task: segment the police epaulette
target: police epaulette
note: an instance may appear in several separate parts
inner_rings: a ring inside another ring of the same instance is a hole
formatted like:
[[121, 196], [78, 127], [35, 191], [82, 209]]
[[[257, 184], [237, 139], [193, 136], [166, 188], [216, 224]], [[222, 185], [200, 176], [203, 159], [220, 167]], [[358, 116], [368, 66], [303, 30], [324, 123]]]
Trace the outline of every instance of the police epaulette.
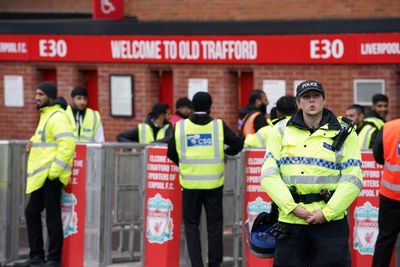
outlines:
[[287, 118], [285, 117], [280, 117], [282, 118], [277, 118], [271, 121], [272, 125], [274, 125], [278, 123], [278, 122], [283, 120]]
[[342, 116], [341, 119], [341, 121], [345, 122], [346, 124], [350, 125], [354, 122], [352, 120], [346, 117]]

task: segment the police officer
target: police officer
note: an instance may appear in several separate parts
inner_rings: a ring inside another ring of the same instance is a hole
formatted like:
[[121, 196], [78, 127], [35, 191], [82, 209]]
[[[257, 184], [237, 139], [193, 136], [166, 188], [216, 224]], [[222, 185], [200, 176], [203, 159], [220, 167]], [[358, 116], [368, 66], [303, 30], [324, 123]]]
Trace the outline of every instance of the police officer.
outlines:
[[379, 232], [375, 246], [375, 250], [373, 258], [373, 267], [389, 266], [395, 243], [400, 230], [400, 143], [400, 118], [392, 121], [385, 123], [382, 130], [378, 133], [373, 150], [373, 154], [376, 162], [383, 165], [383, 174], [379, 191], [380, 197], [378, 224]]
[[363, 129], [359, 133], [359, 142], [361, 150], [372, 149], [374, 144], [377, 133], [382, 127], [386, 120], [386, 116], [388, 115], [388, 96], [381, 94], [377, 94], [372, 97], [372, 114], [364, 119], [364, 125]]
[[[199, 225], [202, 206], [205, 208], [207, 220], [208, 242], [208, 266], [220, 266], [223, 258], [223, 208], [224, 158], [225, 154], [234, 155], [240, 152], [243, 146], [241, 139], [220, 119], [214, 119], [209, 115], [212, 103], [211, 95], [206, 92], [197, 92], [193, 98], [193, 107], [195, 112], [187, 119], [181, 120], [175, 125], [174, 134], [168, 145], [168, 157], [179, 166], [180, 174], [180, 183], [183, 188], [182, 195], [182, 206], [187, 244], [192, 266], [203, 266], [199, 229]], [[224, 145], [228, 146], [224, 150]]]
[[318, 81], [308, 80], [299, 84], [296, 89], [296, 94], [299, 111], [291, 118], [276, 125], [267, 133], [267, 151], [262, 169], [261, 179], [261, 186], [278, 206], [279, 212], [279, 222], [282, 232], [277, 240], [273, 266], [351, 266], [350, 255], [348, 246], [349, 231], [346, 216], [347, 209], [360, 192], [362, 185], [361, 158], [360, 150], [357, 145], [357, 136], [352, 127], [352, 121], [348, 119], [339, 119], [329, 110], [324, 107], [326, 102], [324, 89]]
[[72, 101], [71, 106], [67, 106], [67, 114], [71, 123], [75, 138], [77, 142], [104, 142], [104, 133], [100, 115], [99, 112], [87, 107], [88, 100], [88, 96], [86, 88], [82, 87], [76, 87], [71, 91], [71, 95]]
[[244, 144], [245, 147], [258, 148], [266, 148], [266, 141], [267, 131], [274, 125], [288, 116], [292, 116], [297, 111], [296, 98], [293, 96], [284, 96], [279, 98], [276, 105], [276, 114], [277, 118], [272, 120], [270, 125], [265, 126], [260, 129], [254, 134], [247, 134]]
[[151, 111], [146, 118], [144, 123], [141, 123], [136, 127], [120, 133], [117, 136], [117, 142], [137, 142], [141, 144], [149, 144], [154, 142], [167, 143], [172, 136], [172, 129], [171, 125], [168, 120], [170, 119], [170, 113], [168, 105], [161, 103], [156, 103], [153, 107]]
[[[37, 107], [40, 111], [40, 118], [38, 126], [26, 149], [30, 151], [27, 168], [27, 182], [26, 193], [31, 195], [25, 211], [29, 242], [30, 251], [29, 255], [30, 259], [22, 263], [18, 263], [14, 266], [45, 266], [60, 267], [63, 238], [63, 232], [60, 207], [61, 191], [62, 187], [68, 184], [70, 178], [72, 162], [75, 151], [75, 142], [69, 120], [65, 112], [66, 104], [65, 100], [57, 97], [57, 88], [55, 84], [51, 82], [43, 82], [38, 85], [35, 96]], [[41, 212], [46, 209], [46, 223], [49, 236], [49, 244], [47, 258], [45, 263], [45, 253], [43, 247]]]

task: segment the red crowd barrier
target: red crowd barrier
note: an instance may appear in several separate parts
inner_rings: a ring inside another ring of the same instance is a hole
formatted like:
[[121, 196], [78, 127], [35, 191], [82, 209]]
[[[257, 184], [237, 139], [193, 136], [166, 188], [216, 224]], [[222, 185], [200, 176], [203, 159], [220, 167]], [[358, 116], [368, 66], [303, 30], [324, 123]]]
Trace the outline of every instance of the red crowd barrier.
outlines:
[[85, 227], [86, 191], [86, 145], [77, 145], [75, 155], [73, 162], [72, 173], [70, 182], [67, 187], [63, 190], [61, 198], [61, 206], [64, 238], [62, 256], [62, 266], [67, 267], [84, 267], [84, 249]]
[[179, 176], [178, 167], [167, 158], [166, 153], [167, 147], [148, 147], [146, 165], [147, 170], [146, 181], [145, 222], [145, 245], [144, 266], [149, 267], [156, 267], [169, 266], [167, 267], [179, 266], [180, 253], [181, 205], [181, 192], [179, 182]]

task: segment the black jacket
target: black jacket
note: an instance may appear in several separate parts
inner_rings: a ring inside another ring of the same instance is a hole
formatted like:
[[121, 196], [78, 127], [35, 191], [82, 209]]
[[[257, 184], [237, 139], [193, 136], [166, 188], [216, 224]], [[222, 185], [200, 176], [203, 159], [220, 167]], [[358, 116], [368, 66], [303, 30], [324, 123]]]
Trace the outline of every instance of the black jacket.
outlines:
[[383, 128], [381, 128], [376, 135], [376, 137], [373, 148], [373, 154], [375, 161], [379, 164], [383, 165], [384, 163], [384, 158], [383, 137]]
[[[223, 122], [224, 144], [228, 146], [224, 151], [226, 155], [234, 155], [238, 153], [242, 150], [243, 146], [243, 140], [237, 135]], [[177, 165], [179, 165], [179, 157], [176, 148], [175, 136], [175, 132], [173, 132], [173, 135], [168, 144], [168, 150], [167, 154], [168, 158], [172, 161]], [[195, 124], [202, 125], [206, 125], [214, 119], [207, 114], [192, 114], [188, 119]]]

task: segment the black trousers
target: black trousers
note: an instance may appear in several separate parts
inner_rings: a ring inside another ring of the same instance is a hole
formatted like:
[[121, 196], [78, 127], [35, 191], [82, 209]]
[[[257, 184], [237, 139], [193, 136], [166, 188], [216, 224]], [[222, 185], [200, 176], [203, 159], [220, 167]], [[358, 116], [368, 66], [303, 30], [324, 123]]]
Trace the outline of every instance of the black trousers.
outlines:
[[380, 196], [379, 213], [378, 220], [378, 224], [379, 232], [375, 246], [375, 250], [373, 258], [373, 262], [372, 266], [375, 267], [381, 266], [384, 267], [389, 266], [391, 258], [396, 241], [398, 235], [400, 231], [400, 201], [393, 200], [381, 195]]
[[350, 267], [351, 263], [349, 247], [349, 227], [346, 218], [341, 220], [321, 224], [309, 225], [301, 225], [281, 223], [283, 232], [278, 238], [274, 258], [274, 267], [329, 267]]
[[221, 266], [223, 255], [223, 187], [210, 190], [195, 190], [183, 189], [182, 201], [183, 211], [183, 217], [188, 250], [192, 266], [197, 267], [202, 267], [203, 265], [199, 226], [202, 206], [204, 206], [206, 214], [208, 241], [208, 266]]
[[37, 257], [44, 259], [45, 254], [43, 247], [41, 212], [46, 208], [46, 223], [49, 239], [49, 244], [47, 260], [57, 261], [61, 260], [63, 237], [63, 233], [60, 203], [62, 184], [59, 179], [51, 180], [47, 179], [41, 188], [31, 193], [29, 201], [25, 210], [30, 250], [30, 258]]

